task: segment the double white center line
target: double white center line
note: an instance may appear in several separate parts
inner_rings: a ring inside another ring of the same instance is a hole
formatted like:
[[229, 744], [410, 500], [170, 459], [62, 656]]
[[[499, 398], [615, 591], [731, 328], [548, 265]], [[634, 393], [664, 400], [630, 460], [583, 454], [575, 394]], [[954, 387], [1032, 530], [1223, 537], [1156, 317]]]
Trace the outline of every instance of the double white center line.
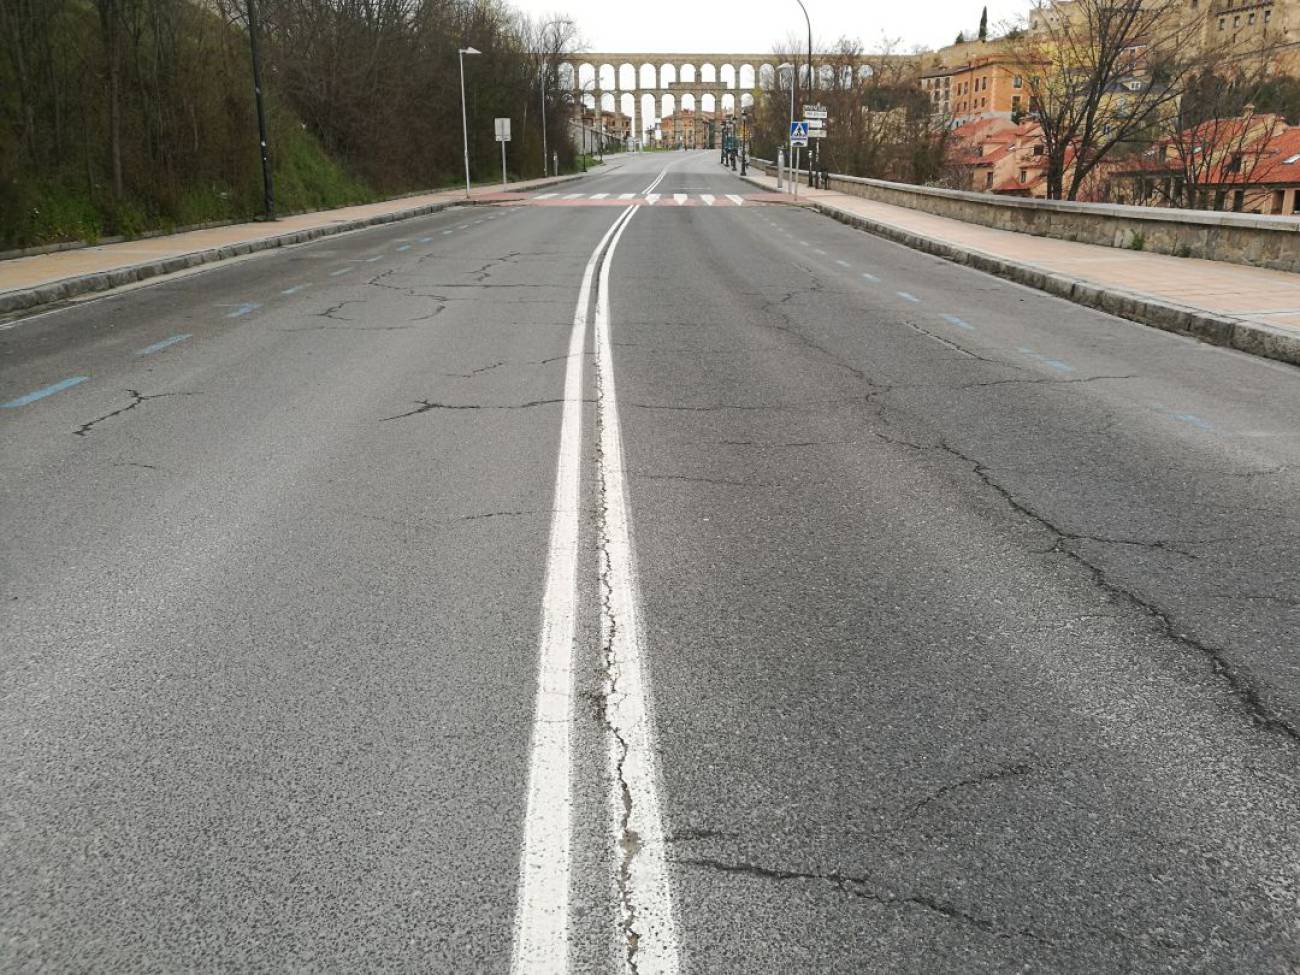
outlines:
[[678, 950], [666, 867], [648, 689], [643, 673], [635, 573], [610, 343], [610, 271], [616, 246], [639, 207], [631, 206], [622, 213], [591, 254], [584, 272], [570, 336], [552, 522], [542, 611], [538, 687], [533, 724], [512, 973], [564, 973], [569, 969], [569, 899], [572, 822], [572, 739], [575, 701], [574, 664], [580, 536], [583, 366], [592, 283], [597, 282], [595, 317], [596, 385], [598, 395], [600, 515], [601, 633], [605, 672], [604, 707], [612, 789], [609, 797], [611, 854], [615, 859], [622, 923], [618, 936], [623, 945], [624, 971], [676, 975]]

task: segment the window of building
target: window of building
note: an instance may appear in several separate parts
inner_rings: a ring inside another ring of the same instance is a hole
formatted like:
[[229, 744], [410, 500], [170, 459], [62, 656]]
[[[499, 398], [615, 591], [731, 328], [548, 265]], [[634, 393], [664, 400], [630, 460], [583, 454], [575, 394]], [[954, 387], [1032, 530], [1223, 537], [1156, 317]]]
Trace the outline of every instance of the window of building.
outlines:
[[1012, 97], [1012, 108], [1013, 112], [1018, 112], [1021, 107], [1021, 97], [1017, 95]]
[[1235, 15], [1233, 18], [1233, 24], [1234, 28], [1239, 27], [1240, 25], [1240, 15]]
[[1028, 170], [1023, 168], [1019, 170], [1019, 180], [1022, 184], [1027, 182]]
[[1044, 151], [1043, 145], [1039, 144], [1034, 146], [1033, 145], [1032, 154], [1035, 156], [1042, 156]]
[[1266, 25], [1271, 19], [1272, 10], [1267, 8], [1264, 12], [1264, 21]]
[[993, 172], [987, 172], [985, 179], [985, 184], [986, 188], [991, 188], [993, 184]]
[[1256, 16], [1254, 12], [1249, 12], [1247, 20], [1248, 25], [1253, 25], [1255, 22]]
[[1219, 31], [1224, 31], [1226, 23], [1226, 18], [1220, 16], [1218, 23], [1218, 27]]
[[1013, 87], [1018, 89], [1022, 88], [1023, 84], [1022, 76], [1016, 74], [1013, 78]]

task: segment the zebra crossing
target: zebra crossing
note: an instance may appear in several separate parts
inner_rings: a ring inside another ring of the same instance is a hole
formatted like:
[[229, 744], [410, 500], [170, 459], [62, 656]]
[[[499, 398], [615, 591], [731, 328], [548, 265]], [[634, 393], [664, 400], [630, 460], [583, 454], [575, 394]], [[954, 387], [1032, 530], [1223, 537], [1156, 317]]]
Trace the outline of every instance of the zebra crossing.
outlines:
[[520, 202], [542, 205], [626, 205], [634, 203], [650, 207], [714, 207], [723, 208], [755, 205], [763, 195], [758, 193], [752, 197], [737, 194], [679, 193], [576, 193], [547, 192], [526, 197]]

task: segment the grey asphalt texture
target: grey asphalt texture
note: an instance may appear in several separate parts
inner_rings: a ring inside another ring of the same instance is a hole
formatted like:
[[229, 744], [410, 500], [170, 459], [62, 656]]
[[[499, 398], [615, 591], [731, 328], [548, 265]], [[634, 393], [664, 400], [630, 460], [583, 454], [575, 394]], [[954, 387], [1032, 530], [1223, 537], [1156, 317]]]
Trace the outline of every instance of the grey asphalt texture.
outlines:
[[[1300, 959], [1300, 371], [1122, 321], [877, 239], [798, 207], [652, 207], [635, 214], [612, 262], [612, 333], [675, 904], [687, 972], [1297, 972]], [[0, 331], [0, 403], [74, 375], [88, 382], [0, 415], [3, 617], [0, 621], [0, 971], [506, 971], [509, 966], [565, 355], [582, 270], [619, 206], [466, 207], [243, 260], [71, 306]], [[586, 414], [573, 901], [575, 971], [615, 972], [618, 955], [599, 696], [592, 408]], [[660, 193], [751, 193], [709, 153], [630, 157], [565, 191], [638, 193], [670, 162]], [[146, 356], [139, 351], [181, 333], [191, 337]]]

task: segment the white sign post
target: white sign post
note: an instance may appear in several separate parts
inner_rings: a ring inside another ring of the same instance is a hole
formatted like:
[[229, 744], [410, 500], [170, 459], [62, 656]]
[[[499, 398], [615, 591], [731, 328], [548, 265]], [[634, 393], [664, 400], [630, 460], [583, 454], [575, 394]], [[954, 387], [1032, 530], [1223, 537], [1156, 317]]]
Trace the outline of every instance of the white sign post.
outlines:
[[503, 188], [507, 186], [506, 151], [506, 144], [511, 141], [511, 118], [495, 118], [495, 139], [501, 144], [502, 158], [502, 180]]

